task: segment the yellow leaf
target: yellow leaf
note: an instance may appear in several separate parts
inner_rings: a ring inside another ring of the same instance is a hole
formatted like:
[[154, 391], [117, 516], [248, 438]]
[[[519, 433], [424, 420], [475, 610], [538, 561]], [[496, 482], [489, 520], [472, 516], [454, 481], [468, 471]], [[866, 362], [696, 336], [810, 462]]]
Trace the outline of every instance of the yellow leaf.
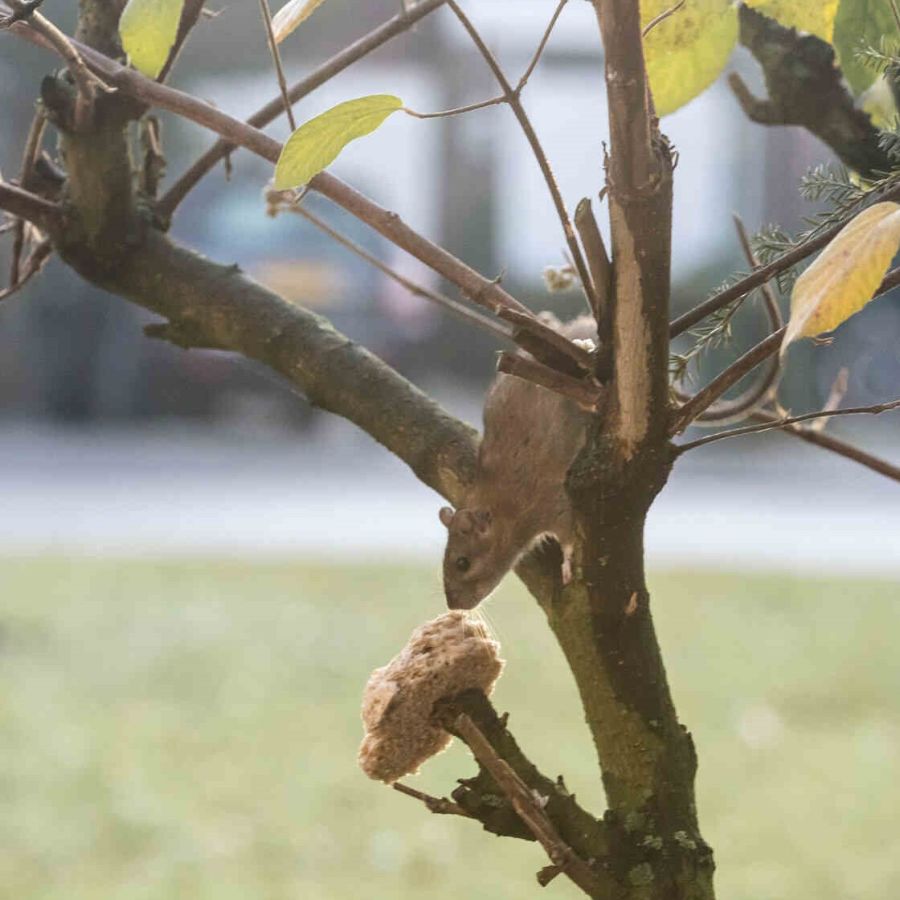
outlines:
[[403, 107], [401, 99], [391, 95], [371, 95], [342, 103], [300, 126], [287, 141], [276, 165], [275, 174], [275, 189], [280, 190], [291, 189], [304, 184], [334, 161], [346, 144], [377, 129], [389, 115]]
[[832, 41], [835, 21], [839, 4], [838, 0], [745, 0], [747, 5], [774, 19], [782, 25], [813, 34], [828, 42]]
[[881, 201], [853, 218], [828, 245], [814, 262], [797, 280], [791, 297], [791, 315], [781, 349], [782, 355], [790, 343], [801, 337], [813, 337], [834, 329], [864, 307], [872, 298], [900, 245], [900, 204]]
[[325, 0], [290, 0], [274, 14], [272, 21], [272, 25], [276, 43], [280, 43], [316, 10]]
[[122, 44], [132, 65], [149, 78], [156, 78], [162, 69], [174, 44], [182, 12], [183, 0], [129, 0], [120, 18], [119, 29]]
[[[684, 6], [654, 27], [643, 41], [646, 63], [657, 114], [662, 116], [674, 111], [701, 93], [714, 82], [724, 67], [736, 42], [738, 31], [737, 9], [728, 0], [687, 0]], [[657, 16], [673, 6], [673, 0], [645, 0], [641, 4], [642, 22], [645, 26]]]

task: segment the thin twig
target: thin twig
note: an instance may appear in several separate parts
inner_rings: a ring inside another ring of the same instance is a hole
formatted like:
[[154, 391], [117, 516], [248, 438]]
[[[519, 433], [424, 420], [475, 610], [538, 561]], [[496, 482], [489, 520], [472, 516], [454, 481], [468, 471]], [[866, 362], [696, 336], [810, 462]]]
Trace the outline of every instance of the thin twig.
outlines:
[[[312, 178], [308, 187], [329, 199], [460, 288], [466, 298], [500, 316], [518, 316], [516, 332], [522, 331], [553, 349], [563, 361], [568, 360], [580, 369], [589, 371], [593, 362], [591, 354], [539, 320], [522, 304], [501, 287], [498, 279], [487, 279], [455, 256], [414, 230], [396, 213], [383, 208], [325, 170]], [[246, 147], [270, 162], [276, 163], [282, 150], [281, 144], [258, 129], [236, 119], [200, 99], [149, 79], [133, 69], [127, 68], [85, 45], [74, 42], [86, 61], [120, 90], [150, 105], [168, 110], [214, 131], [230, 142]], [[40, 35], [24, 30], [23, 35], [39, 45], [45, 44]], [[55, 213], [58, 208], [50, 204]]]
[[590, 198], [582, 198], [576, 206], [574, 217], [574, 223], [582, 243], [589, 268], [593, 286], [593, 293], [595, 304], [593, 311], [597, 323], [600, 342], [609, 346], [612, 321], [612, 312], [610, 305], [612, 298], [612, 265], [591, 205]]
[[[681, 432], [717, 399], [765, 359], [779, 350], [786, 328], [781, 328], [753, 347], [721, 373], [677, 411], [671, 434], [676, 434]], [[876, 299], [900, 284], [900, 266], [888, 273], [874, 293], [872, 299]]]
[[736, 361], [717, 376], [678, 409], [670, 434], [674, 435], [682, 432], [720, 397], [772, 354], [777, 353], [787, 328], [783, 327], [747, 351]]
[[900, 408], [900, 399], [893, 401], [867, 406], [841, 408], [832, 410], [824, 409], [797, 416], [789, 416], [783, 417], [756, 425], [750, 425], [721, 432], [679, 445], [678, 450], [679, 454], [713, 442], [739, 436], [787, 427], [808, 421], [841, 416], [867, 414], [877, 415], [884, 412]]
[[409, 115], [419, 119], [429, 119], [450, 117], [485, 108], [505, 103], [507, 100], [505, 96], [499, 96], [490, 99], [467, 105], [443, 111], [428, 113], [421, 113], [404, 106], [403, 111]]
[[528, 66], [516, 85], [515, 91], [517, 95], [521, 94], [539, 62], [553, 30], [568, 0], [559, 0], [557, 7]]
[[258, 0], [266, 32], [267, 40], [271, 56], [274, 64], [285, 113], [287, 117], [292, 133], [297, 127], [289, 95], [280, 52], [273, 30], [271, 12], [267, 0]]
[[[832, 384], [829, 394], [823, 407], [823, 411], [832, 411], [838, 409], [846, 394], [849, 386], [849, 369], [843, 366], [839, 371]], [[809, 426], [812, 430], [819, 431], [823, 431], [827, 425], [828, 419], [823, 418], [814, 422]]]
[[593, 413], [597, 412], [604, 396], [603, 388], [598, 384], [572, 377], [533, 359], [514, 353], [504, 351], [499, 354], [496, 371], [520, 378], [564, 396], [573, 401], [583, 410]]
[[[36, 111], [31, 123], [24, 148], [19, 178], [19, 185], [26, 190], [30, 190], [35, 161], [39, 153], [42, 140], [46, 126], [46, 118], [41, 106]], [[26, 222], [22, 219], [16, 219], [14, 225], [14, 231], [10, 271], [10, 285], [16, 285], [20, 279], [20, 262], [25, 243]]]
[[421, 801], [429, 811], [436, 814], [455, 815], [463, 817], [472, 818], [472, 816], [456, 803], [446, 798], [440, 798], [432, 796], [399, 782], [394, 782], [392, 786], [394, 790], [405, 795]]
[[165, 82], [174, 66], [191, 32], [202, 14], [216, 16], [204, 8], [205, 0], [185, 0], [175, 41], [167, 60], [157, 79], [161, 82]]
[[[27, 27], [32, 28], [46, 39], [49, 44], [65, 62], [78, 89], [75, 118], [76, 126], [80, 128], [85, 126], [90, 116], [97, 89], [108, 93], [112, 89], [100, 78], [89, 69], [70, 39], [51, 22], [39, 12], [33, 10], [27, 19]], [[9, 0], [14, 15], [24, 8], [21, 0]]]
[[358, 244], [335, 229], [322, 219], [310, 211], [292, 196], [288, 199], [285, 192], [271, 191], [266, 196], [272, 210], [279, 211], [285, 210], [302, 216], [341, 245], [370, 264], [414, 295], [435, 302], [452, 314], [465, 321], [491, 333], [495, 337], [512, 342], [511, 330], [495, 320], [474, 310], [447, 296], [426, 288], [412, 281], [388, 266]]
[[[779, 429], [782, 434], [792, 436], [812, 445], [829, 451], [866, 467], [875, 472], [900, 483], [900, 467], [892, 464], [830, 434], [799, 425], [793, 425]], [[778, 416], [768, 412], [758, 411], [751, 417], [757, 421], [772, 423], [778, 421]]]
[[[857, 213], [854, 213], [825, 231], [805, 241], [776, 259], [716, 294], [673, 321], [670, 325], [670, 336], [674, 337], [679, 335], [718, 310], [745, 296], [751, 291], [825, 247]], [[872, 202], [892, 200], [900, 200], [900, 182], [872, 198]]]
[[686, 0], [680, 0], [675, 5], [663, 11], [648, 23], [642, 30], [642, 38], [646, 38], [657, 26], [682, 8], [685, 4]]
[[511, 766], [498, 755], [483, 733], [468, 715], [461, 714], [454, 723], [455, 729], [468, 746], [481, 766], [490, 773], [509, 800], [514, 810], [544, 848], [551, 862], [563, 872], [582, 890], [590, 897], [603, 896], [599, 880], [586, 861], [580, 858], [560, 837], [555, 827], [546, 814], [539, 798], [534, 795]]
[[[288, 94], [291, 104], [295, 103], [329, 80], [391, 39], [405, 32], [421, 19], [444, 4], [446, 0], [422, 0], [413, 7], [400, 13], [376, 28], [335, 55], [290, 88]], [[222, 138], [215, 143], [190, 166], [173, 184], [157, 205], [157, 212], [164, 218], [170, 218], [177, 207], [202, 178], [239, 145]], [[263, 128], [279, 116], [284, 110], [283, 99], [280, 95], [263, 106], [246, 121], [255, 128]]]
[[38, 226], [42, 231], [46, 231], [61, 223], [62, 208], [56, 204], [46, 200], [39, 196], [8, 183], [0, 181], [0, 208], [20, 218], [28, 220]]
[[566, 242], [591, 310], [595, 304], [590, 276], [559, 188], [543, 147], [522, 104], [517, 87], [513, 88], [495, 57], [474, 25], [455, 0], [446, 1], [470, 37], [495, 77], [531, 148], [540, 169], [562, 225]]
[[34, 275], [40, 272], [46, 262], [52, 254], [53, 248], [50, 239], [44, 239], [33, 249], [25, 260], [16, 279], [11, 281], [8, 287], [0, 290], [0, 301], [4, 301], [22, 289]]
[[[770, 357], [771, 361], [767, 371], [741, 395], [729, 401], [719, 400], [711, 405], [693, 420], [693, 424], [719, 426], [748, 418], [753, 411], [764, 407], [773, 396], [781, 376], [782, 364], [780, 356], [773, 353]], [[770, 286], [767, 282], [759, 288], [762, 292], [770, 328], [777, 331], [783, 327], [783, 320], [778, 300]], [[745, 227], [739, 216], [735, 215], [733, 219], [742, 249], [748, 262], [752, 268], [758, 268], [759, 262], [753, 250]], [[685, 402], [690, 402], [677, 390], [676, 395]]]

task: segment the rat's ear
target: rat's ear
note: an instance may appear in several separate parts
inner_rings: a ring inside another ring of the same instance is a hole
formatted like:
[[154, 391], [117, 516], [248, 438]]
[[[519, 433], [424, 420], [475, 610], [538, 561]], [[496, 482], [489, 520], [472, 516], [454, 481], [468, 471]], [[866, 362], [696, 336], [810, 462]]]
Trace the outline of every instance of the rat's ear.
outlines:
[[455, 514], [453, 509], [449, 507], [442, 507], [439, 512], [439, 518], [441, 522], [445, 527], [449, 528], [453, 519]]

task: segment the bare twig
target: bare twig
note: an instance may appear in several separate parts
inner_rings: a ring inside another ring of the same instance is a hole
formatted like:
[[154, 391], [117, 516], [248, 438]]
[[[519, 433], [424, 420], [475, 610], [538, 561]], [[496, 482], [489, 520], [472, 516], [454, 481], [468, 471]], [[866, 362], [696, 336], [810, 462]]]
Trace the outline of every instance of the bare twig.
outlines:
[[724, 431], [682, 444], [678, 448], [679, 454], [703, 445], [730, 438], [775, 429], [783, 428], [812, 420], [850, 415], [869, 414], [875, 415], [888, 411], [900, 408], [900, 399], [892, 401], [868, 406], [850, 407], [830, 410], [824, 409], [796, 416], [788, 416], [782, 417], [755, 425], [750, 425]]
[[292, 132], [296, 130], [297, 126], [292, 107], [280, 52], [273, 30], [271, 12], [267, 0], [258, 0], [265, 28], [270, 53], [275, 67], [277, 79], [285, 112]]
[[[19, 185], [26, 190], [30, 190], [35, 161], [39, 153], [46, 125], [46, 119], [42, 108], [38, 108], [32, 120], [26, 140], [19, 177]], [[10, 280], [10, 285], [15, 285], [19, 282], [21, 257], [25, 246], [26, 222], [22, 219], [15, 219], [13, 226], [13, 245], [11, 253]]]
[[[742, 297], [767, 282], [780, 273], [790, 268], [825, 247], [858, 212], [857, 210], [846, 218], [825, 231], [805, 241], [776, 259], [716, 294], [673, 321], [670, 325], [670, 336], [675, 337], [697, 324], [703, 319]], [[879, 193], [871, 198], [871, 203], [890, 200], [895, 201], [900, 200], [900, 184], [896, 184], [888, 189]]]
[[6, 182], [0, 181], [0, 208], [18, 217], [34, 223], [43, 231], [47, 231], [60, 224], [62, 216], [62, 209], [58, 205], [20, 188]]
[[595, 306], [593, 312], [598, 325], [598, 332], [600, 343], [610, 346], [612, 286], [612, 265], [588, 197], [583, 199], [575, 207], [574, 222], [582, 243], [592, 279]]
[[490, 333], [496, 338], [512, 342], [512, 331], [499, 322], [468, 307], [458, 301], [437, 292], [428, 289], [410, 280], [393, 269], [310, 211], [294, 198], [292, 192], [281, 192], [271, 191], [266, 195], [271, 209], [276, 212], [284, 210], [300, 215], [305, 218], [327, 235], [415, 295], [431, 301], [440, 305], [453, 315]]
[[[832, 411], [838, 409], [847, 392], [849, 384], [849, 369], [843, 366], [839, 371], [833, 383], [828, 396], [823, 406], [823, 411]], [[828, 418], [822, 418], [812, 423], [809, 427], [815, 431], [820, 431], [824, 430], [828, 422]]]
[[[55, 52], [62, 58], [69, 70], [78, 89], [75, 120], [76, 127], [84, 127], [91, 116], [96, 90], [110, 91], [109, 86], [86, 66], [82, 57], [70, 39], [51, 22], [38, 12], [32, 11], [27, 20], [27, 26], [43, 36]], [[27, 7], [21, 0], [8, 0], [13, 12], [13, 17]], [[24, 27], [14, 21], [10, 27]]]
[[446, 118], [469, 112], [502, 104], [506, 102], [506, 96], [499, 96], [493, 98], [459, 107], [437, 112], [427, 113], [418, 112], [407, 107], [404, 107], [403, 111], [413, 117], [421, 119]]
[[516, 94], [521, 94], [539, 62], [553, 30], [568, 0], [559, 0], [558, 4], [537, 48], [529, 64], [517, 84], [515, 90]]
[[4, 301], [16, 293], [27, 284], [30, 279], [40, 271], [53, 252], [52, 244], [49, 239], [44, 239], [33, 249], [25, 260], [15, 280], [11, 280], [9, 286], [0, 290], [0, 301]]
[[[782, 364], [781, 357], [773, 353], [770, 357], [769, 369], [742, 394], [732, 400], [715, 402], [693, 420], [693, 424], [719, 426], [748, 418], [753, 411], [764, 407], [773, 396], [781, 376]], [[784, 325], [778, 300], [768, 282], [761, 287], [770, 328], [776, 331], [780, 330]], [[757, 268], [759, 264], [750, 242], [746, 229], [741, 219], [735, 215], [734, 222], [742, 249], [748, 262], [753, 268]], [[675, 393], [684, 403], [689, 401], [679, 390]]]
[[495, 57], [474, 25], [455, 0], [446, 1], [470, 37], [495, 77], [529, 144], [543, 176], [563, 228], [565, 239], [591, 309], [595, 306], [591, 280], [566, 207], [548, 159], [521, 101], [519, 92], [524, 82], [514, 89]]
[[[674, 424], [671, 431], [673, 435], [681, 432], [718, 398], [769, 356], [777, 353], [787, 328], [781, 328], [753, 347], [721, 373], [677, 411]], [[876, 299], [900, 284], [900, 266], [887, 274], [871, 298]]]
[[167, 60], [157, 79], [161, 82], [166, 81], [184, 46], [190, 33], [198, 21], [201, 15], [214, 15], [204, 8], [205, 0], [185, 0], [179, 25], [174, 44]]
[[472, 818], [472, 816], [456, 803], [446, 798], [440, 798], [432, 796], [410, 787], [400, 782], [395, 782], [392, 786], [394, 790], [405, 795], [421, 801], [430, 812], [437, 814], [446, 814]]
[[533, 359], [503, 350], [498, 356], [497, 371], [505, 374], [512, 375], [540, 386], [573, 400], [581, 408], [588, 412], [596, 413], [603, 398], [603, 390], [600, 385], [572, 377]]
[[[339, 52], [289, 89], [288, 94], [291, 103], [295, 103], [329, 80], [391, 39], [403, 33], [424, 17], [444, 4], [445, 0], [422, 0], [414, 6], [402, 12]], [[211, 146], [172, 186], [157, 204], [157, 211], [165, 218], [171, 217], [177, 207], [198, 182], [219, 162], [239, 145], [223, 138]], [[280, 95], [262, 107], [248, 119], [248, 124], [256, 128], [262, 128], [278, 117], [284, 111], [283, 100]]]
[[[894, 465], [832, 435], [799, 425], [781, 427], [781, 433], [795, 437], [808, 443], [836, 454], [864, 466], [877, 473], [896, 481], [900, 482], [900, 466]], [[778, 421], [778, 416], [768, 412], [758, 411], [751, 417], [760, 422], [774, 423]]]
[[499, 756], [481, 731], [468, 715], [462, 714], [456, 720], [455, 729], [466, 743], [479, 763], [488, 771], [508, 798], [514, 809], [544, 848], [552, 863], [568, 876], [578, 887], [591, 897], [601, 896], [601, 883], [587, 862], [579, 857], [569, 846], [564, 843], [544, 811], [541, 800], [533, 794], [508, 763]]
[[699, 391], [677, 411], [671, 430], [672, 435], [679, 434], [728, 390], [771, 355], [777, 352], [786, 331], [784, 326], [747, 351], [742, 356]]

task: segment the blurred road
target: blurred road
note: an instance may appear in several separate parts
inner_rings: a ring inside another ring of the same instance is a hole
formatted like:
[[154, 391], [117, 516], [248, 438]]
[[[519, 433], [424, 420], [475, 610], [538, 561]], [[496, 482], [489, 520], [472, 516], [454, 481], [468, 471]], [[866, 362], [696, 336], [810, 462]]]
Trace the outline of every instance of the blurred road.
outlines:
[[[163, 429], [96, 432], [8, 426], [0, 430], [0, 554], [72, 553], [96, 555], [219, 555], [377, 559], [387, 557], [439, 560], [444, 536], [437, 518], [440, 499], [414, 479], [402, 464], [341, 421], [324, 419], [310, 437], [261, 431], [203, 430], [177, 423]], [[728, 454], [704, 448], [683, 458], [654, 508], [649, 524], [648, 547], [651, 566], [697, 566], [739, 570], [767, 568], [806, 573], [880, 573], [900, 576], [900, 486], [851, 463], [774, 434], [753, 444], [743, 438], [731, 443]]]

